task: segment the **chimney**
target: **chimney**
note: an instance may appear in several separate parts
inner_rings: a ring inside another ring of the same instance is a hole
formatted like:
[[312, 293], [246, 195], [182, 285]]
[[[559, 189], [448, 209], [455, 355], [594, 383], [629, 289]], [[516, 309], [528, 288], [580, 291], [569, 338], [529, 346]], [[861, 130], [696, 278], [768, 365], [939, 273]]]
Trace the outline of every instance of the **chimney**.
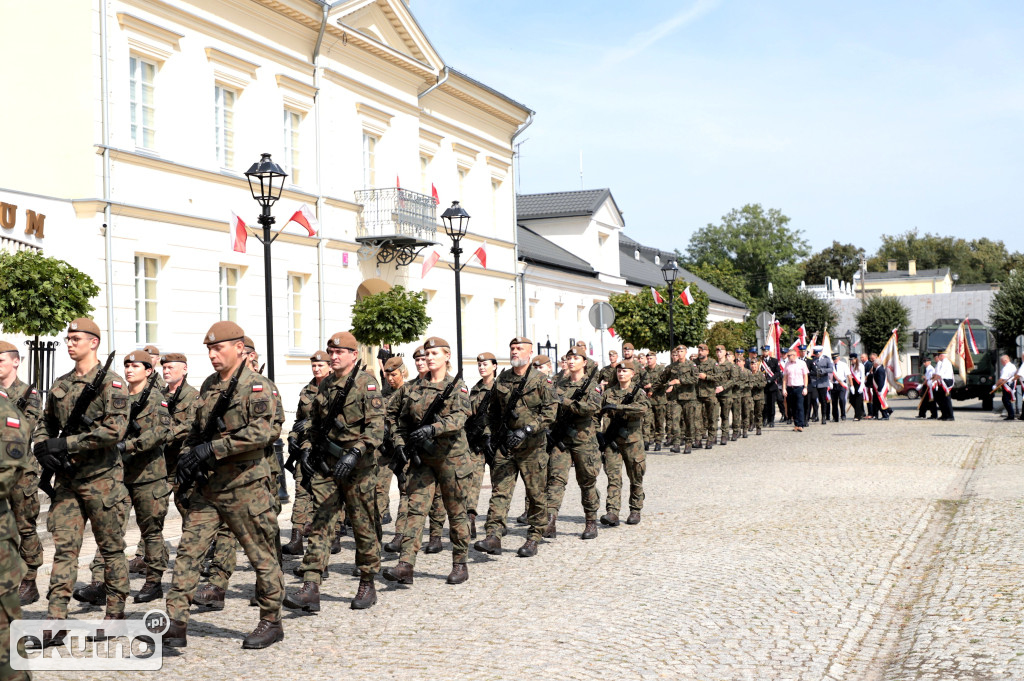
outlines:
[[895, 272], [897, 269], [897, 259], [889, 259], [887, 262], [889, 272]]
[[917, 273], [916, 260], [911, 258], [908, 263], [909, 276], [914, 277]]

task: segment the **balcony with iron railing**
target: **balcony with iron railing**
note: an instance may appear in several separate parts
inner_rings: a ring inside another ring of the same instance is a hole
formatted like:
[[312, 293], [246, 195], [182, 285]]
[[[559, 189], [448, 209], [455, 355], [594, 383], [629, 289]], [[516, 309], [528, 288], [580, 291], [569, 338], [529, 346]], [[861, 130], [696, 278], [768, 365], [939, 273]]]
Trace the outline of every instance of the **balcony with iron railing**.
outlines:
[[409, 265], [425, 247], [434, 244], [438, 226], [437, 203], [433, 197], [397, 187], [355, 190], [355, 202], [362, 206], [358, 220], [356, 241], [362, 243], [365, 254], [375, 256], [379, 266], [394, 261], [400, 266]]

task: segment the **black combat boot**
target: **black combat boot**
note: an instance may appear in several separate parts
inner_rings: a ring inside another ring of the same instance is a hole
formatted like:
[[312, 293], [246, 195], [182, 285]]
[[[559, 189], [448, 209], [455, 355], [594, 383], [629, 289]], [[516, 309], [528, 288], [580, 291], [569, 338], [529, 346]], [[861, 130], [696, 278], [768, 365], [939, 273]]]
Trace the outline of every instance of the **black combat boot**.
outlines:
[[381, 525], [385, 525], [390, 524], [393, 520], [389, 509], [386, 509], [384, 513], [381, 518]]
[[469, 525], [469, 539], [477, 539], [477, 530], [476, 525], [477, 513], [468, 513], [467, 518]]
[[517, 517], [516, 522], [521, 525], [528, 525], [528, 512], [529, 511], [525, 510], [521, 515]]
[[518, 550], [517, 554], [521, 557], [533, 557], [537, 555], [538, 545], [536, 540], [527, 540]]
[[428, 554], [433, 554], [441, 552], [443, 550], [442, 539], [440, 535], [435, 535], [431, 534], [428, 542], [424, 548], [424, 552]]
[[392, 540], [392, 541], [383, 545], [384, 552], [392, 553], [400, 553], [403, 540], [403, 534], [396, 534]]
[[281, 547], [282, 553], [286, 555], [303, 555], [303, 544], [302, 535], [299, 529], [294, 526], [291, 531], [291, 538], [289, 542]]
[[213, 610], [223, 610], [225, 606], [225, 590], [207, 582], [201, 585], [193, 597], [193, 603]]
[[163, 593], [161, 579], [163, 574], [155, 572], [148, 575], [146, 580], [142, 588], [134, 599], [134, 603], [146, 603], [163, 598]]
[[659, 439], [658, 441], [656, 441], [653, 448], [655, 452], [660, 452], [662, 449], [662, 443]]
[[19, 586], [19, 600], [22, 607], [33, 603], [39, 600], [40, 596], [34, 579], [23, 579]]
[[641, 515], [640, 511], [636, 510], [631, 510], [630, 514], [625, 522], [629, 525], [635, 525], [640, 523], [641, 519]]
[[670, 449], [670, 452], [674, 454], [679, 453], [680, 453], [680, 448], [678, 444], [673, 444]]
[[395, 567], [386, 568], [383, 572], [383, 576], [386, 580], [408, 585], [413, 584], [413, 566], [409, 563], [400, 560]]
[[474, 549], [491, 555], [500, 555], [502, 550], [500, 537], [496, 535], [488, 535], [485, 539], [478, 541], [474, 545]]
[[305, 581], [299, 591], [292, 595], [287, 595], [283, 601], [283, 605], [290, 609], [297, 610], [301, 610], [305, 612], [320, 612], [320, 599], [319, 584], [311, 581]]
[[725, 433], [724, 430], [721, 436], [720, 435], [720, 440], [718, 444], [721, 446], [723, 446], [727, 445], [728, 441], [728, 437]]
[[446, 579], [446, 583], [451, 585], [462, 584], [468, 580], [468, 568], [466, 563], [453, 563], [451, 572], [449, 574]]
[[81, 602], [96, 606], [102, 606], [106, 604], [106, 595], [104, 583], [99, 581], [92, 581], [89, 585], [75, 589], [72, 594], [74, 599]]
[[617, 514], [610, 511], [603, 515], [600, 519], [601, 524], [612, 527], [618, 526], [620, 522]]
[[585, 526], [583, 533], [581, 535], [581, 539], [586, 540], [596, 538], [598, 534], [597, 521], [593, 519], [586, 519]]
[[164, 632], [162, 637], [164, 646], [178, 648], [187, 646], [187, 623], [175, 620], [171, 620], [168, 629]]
[[738, 437], [737, 432], [733, 431], [729, 440], [733, 442], [737, 441]]
[[549, 516], [549, 522], [545, 529], [543, 534], [544, 538], [552, 539], [556, 537], [557, 530], [556, 529], [557, 513], [550, 513]]
[[269, 620], [261, 619], [256, 628], [247, 636], [243, 640], [242, 649], [261, 649], [266, 648], [275, 643], [283, 640], [284, 636], [282, 625], [280, 621], [274, 622]]
[[684, 447], [683, 452], [684, 454], [688, 454], [692, 452], [692, 448], [689, 442], [687, 442]]
[[758, 436], [762, 435], [762, 430], [761, 426], [758, 426], [756, 429], [756, 435]]
[[147, 569], [144, 558], [145, 557], [137, 555], [128, 562], [129, 574], [146, 574]]
[[377, 603], [377, 599], [374, 582], [372, 578], [365, 579], [361, 578], [358, 586], [357, 593], [351, 603], [351, 609], [368, 609]]

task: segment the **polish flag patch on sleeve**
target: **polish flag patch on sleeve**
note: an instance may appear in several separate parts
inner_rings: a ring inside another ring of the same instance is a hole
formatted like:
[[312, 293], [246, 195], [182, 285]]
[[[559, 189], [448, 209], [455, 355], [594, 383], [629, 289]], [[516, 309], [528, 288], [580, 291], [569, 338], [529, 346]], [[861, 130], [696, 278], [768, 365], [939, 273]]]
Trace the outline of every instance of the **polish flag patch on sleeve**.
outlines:
[[377, 387], [376, 385], [371, 383], [367, 385], [367, 390], [370, 391], [374, 391], [378, 388]]
[[465, 387], [461, 387], [460, 389], [462, 393], [467, 393], [470, 391]]
[[262, 392], [263, 390], [263, 385], [261, 384], [253, 384], [252, 388], [252, 392]]
[[164, 406], [162, 407], [166, 408], [168, 407], [168, 403], [165, 401], [161, 401], [161, 406]]
[[112, 381], [111, 382], [111, 386], [117, 389], [122, 389], [123, 385], [120, 381], [114, 380]]
[[20, 419], [15, 418], [11, 417], [6, 417], [6, 423], [7, 427], [12, 428], [20, 428]]
[[34, 387], [31, 391], [31, 394], [38, 394], [37, 390]]
[[6, 391], [0, 390], [0, 396], [2, 396], [4, 398], [9, 399], [9, 396]]

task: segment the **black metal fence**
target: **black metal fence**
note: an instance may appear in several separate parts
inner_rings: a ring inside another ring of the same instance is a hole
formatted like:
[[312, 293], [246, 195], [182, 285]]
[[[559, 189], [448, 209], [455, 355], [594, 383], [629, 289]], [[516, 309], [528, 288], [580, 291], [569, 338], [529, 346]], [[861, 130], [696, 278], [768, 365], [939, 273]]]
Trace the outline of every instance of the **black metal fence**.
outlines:
[[40, 341], [37, 337], [24, 342], [28, 347], [28, 375], [29, 381], [37, 390], [43, 403], [54, 380], [54, 375], [56, 348], [60, 345], [60, 341]]

